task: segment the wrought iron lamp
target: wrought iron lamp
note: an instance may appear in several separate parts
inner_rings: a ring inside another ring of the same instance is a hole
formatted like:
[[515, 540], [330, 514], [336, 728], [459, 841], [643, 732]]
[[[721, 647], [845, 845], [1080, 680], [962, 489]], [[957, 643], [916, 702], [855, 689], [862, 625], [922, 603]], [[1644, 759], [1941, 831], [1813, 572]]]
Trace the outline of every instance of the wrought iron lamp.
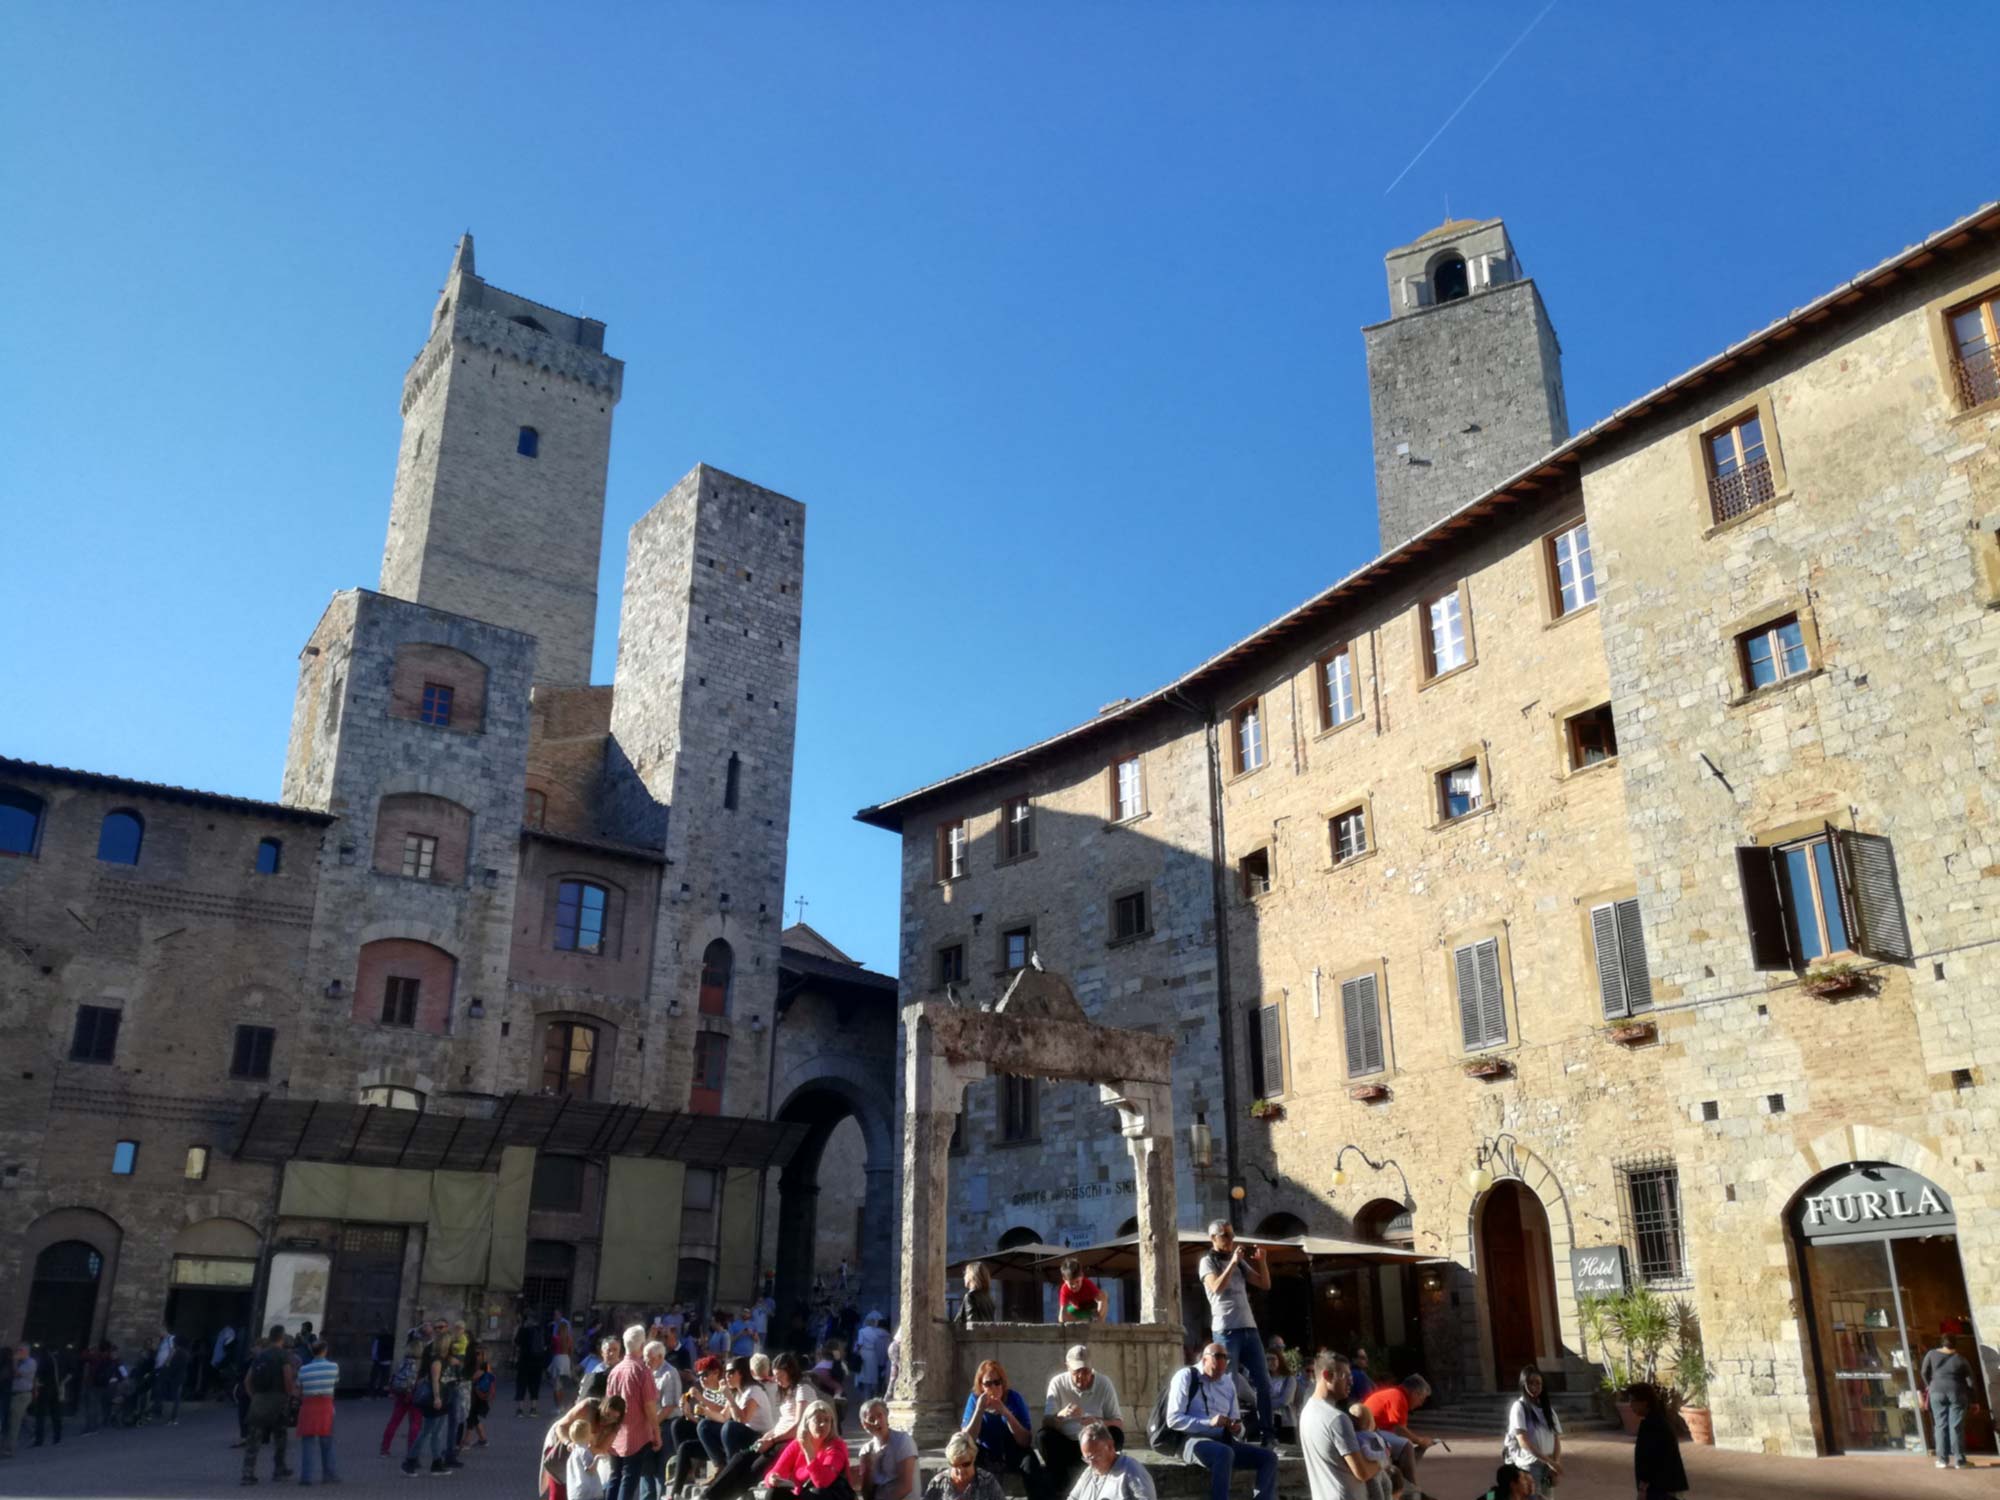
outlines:
[[1414, 1201], [1410, 1191], [1406, 1175], [1398, 1162], [1392, 1157], [1378, 1162], [1356, 1145], [1350, 1143], [1342, 1146], [1337, 1154], [1331, 1181], [1334, 1187], [1346, 1186], [1350, 1179], [1342, 1164], [1350, 1152], [1359, 1157], [1371, 1171], [1380, 1172], [1394, 1167], [1403, 1186], [1402, 1204], [1405, 1208], [1414, 1210]]
[[[1503, 1133], [1482, 1142], [1476, 1150], [1474, 1167], [1468, 1171], [1466, 1179], [1468, 1187], [1475, 1195], [1484, 1193], [1492, 1187], [1497, 1177], [1516, 1177], [1520, 1176], [1517, 1157], [1518, 1141], [1509, 1133]], [[1498, 1174], [1493, 1170], [1495, 1163], [1500, 1168]]]

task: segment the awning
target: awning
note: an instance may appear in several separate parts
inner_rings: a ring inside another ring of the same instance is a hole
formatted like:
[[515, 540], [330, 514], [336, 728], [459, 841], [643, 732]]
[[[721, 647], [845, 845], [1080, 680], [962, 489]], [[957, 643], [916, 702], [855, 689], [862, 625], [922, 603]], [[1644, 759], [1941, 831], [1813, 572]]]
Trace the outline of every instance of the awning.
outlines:
[[406, 1110], [354, 1103], [262, 1097], [245, 1112], [230, 1149], [240, 1159], [269, 1162], [312, 1161], [464, 1172], [498, 1171], [504, 1148], [517, 1145], [562, 1155], [643, 1157], [696, 1163], [705, 1167], [772, 1169], [784, 1167], [812, 1127], [808, 1124], [646, 1109], [633, 1105], [586, 1102], [570, 1096], [513, 1095], [497, 1101], [490, 1118]]
[[[1437, 1259], [1424, 1253], [1376, 1243], [1312, 1235], [1272, 1238], [1237, 1235], [1236, 1244], [1263, 1247], [1268, 1264], [1277, 1268], [1325, 1269], [1326, 1261], [1343, 1261], [1353, 1264], [1425, 1263]], [[1120, 1275], [1138, 1270], [1138, 1234], [1130, 1234], [1078, 1249], [1056, 1251], [1036, 1264], [1038, 1269], [1053, 1271], [1063, 1259], [1075, 1257], [1084, 1271]], [[1181, 1230], [1179, 1236], [1183, 1277], [1192, 1277], [1202, 1255], [1211, 1247], [1208, 1234], [1197, 1230]]]
[[1004, 1248], [958, 1258], [947, 1265], [947, 1272], [954, 1277], [961, 1275], [965, 1266], [975, 1261], [982, 1262], [992, 1268], [1019, 1270], [1033, 1268], [1046, 1264], [1056, 1264], [1069, 1255], [1083, 1253], [1047, 1243], [1031, 1241]]

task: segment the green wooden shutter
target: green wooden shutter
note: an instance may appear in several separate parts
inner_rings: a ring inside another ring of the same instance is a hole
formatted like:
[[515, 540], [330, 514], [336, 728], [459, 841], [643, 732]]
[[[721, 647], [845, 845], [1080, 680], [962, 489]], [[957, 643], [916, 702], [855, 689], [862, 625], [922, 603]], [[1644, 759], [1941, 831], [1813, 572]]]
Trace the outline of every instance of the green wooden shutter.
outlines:
[[1251, 1077], [1251, 1092], [1254, 1098], [1268, 1097], [1270, 1090], [1265, 1068], [1265, 1048], [1262, 1034], [1264, 1017], [1262, 1007], [1252, 1006], [1245, 1011], [1245, 1021], [1248, 1046], [1247, 1052]]
[[1507, 1041], [1507, 1029], [1504, 998], [1499, 964], [1497, 939], [1488, 939], [1476, 945], [1481, 1011], [1487, 1046]]
[[1347, 980], [1341, 985], [1341, 999], [1346, 1042], [1347, 1074], [1354, 1077], [1381, 1071], [1384, 1064], [1376, 979], [1372, 973]]
[[1833, 829], [1833, 844], [1839, 860], [1843, 894], [1850, 916], [1850, 937], [1859, 951], [1873, 958], [1908, 962], [1913, 954], [1891, 843], [1885, 836]]
[[1620, 960], [1618, 925], [1614, 905], [1608, 904], [1592, 908], [1591, 925], [1600, 990], [1602, 1013], [1607, 1018], [1622, 1016], [1628, 1013], [1623, 967]]
[[1484, 1036], [1475, 945], [1455, 949], [1454, 958], [1463, 1047], [1469, 1051], [1484, 1045]]
[[1652, 995], [1640, 907], [1637, 898], [1628, 898], [1615, 903], [1615, 913], [1628, 1014], [1652, 1008]]
[[1283, 1040], [1281, 1011], [1277, 1005], [1262, 1007], [1262, 1016], [1260, 1030], [1262, 1053], [1262, 1066], [1266, 1089], [1272, 1094], [1285, 1092], [1285, 1080], [1283, 1061]]

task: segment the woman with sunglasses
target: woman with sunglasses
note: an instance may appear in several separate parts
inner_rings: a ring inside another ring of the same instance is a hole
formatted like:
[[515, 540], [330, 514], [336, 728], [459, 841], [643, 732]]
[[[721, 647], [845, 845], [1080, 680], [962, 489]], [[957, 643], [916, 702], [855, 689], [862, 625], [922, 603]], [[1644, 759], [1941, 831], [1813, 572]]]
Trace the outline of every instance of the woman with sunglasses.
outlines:
[[924, 1500], [1007, 1500], [999, 1479], [979, 1467], [977, 1446], [962, 1432], [953, 1435], [947, 1442], [944, 1452], [946, 1467], [935, 1475], [925, 1490]]
[[980, 1363], [961, 1418], [961, 1433], [976, 1443], [978, 1466], [999, 1478], [1009, 1471], [1020, 1471], [1032, 1500], [1040, 1500], [1042, 1468], [1034, 1453], [1032, 1419], [1024, 1397], [1010, 1389], [1006, 1373], [1000, 1361], [989, 1359]]
[[838, 1420], [833, 1401], [819, 1398], [806, 1408], [796, 1437], [786, 1446], [764, 1477], [768, 1486], [789, 1485], [796, 1495], [832, 1495], [841, 1500], [854, 1500], [849, 1478], [850, 1452], [837, 1432]]

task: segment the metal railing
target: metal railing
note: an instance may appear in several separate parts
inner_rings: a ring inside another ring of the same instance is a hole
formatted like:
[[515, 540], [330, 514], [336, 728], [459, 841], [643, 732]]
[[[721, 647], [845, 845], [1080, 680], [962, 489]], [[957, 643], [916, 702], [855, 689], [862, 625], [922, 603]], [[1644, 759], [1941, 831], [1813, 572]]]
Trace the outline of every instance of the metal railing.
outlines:
[[1741, 515], [1771, 500], [1775, 494], [1775, 486], [1768, 458], [1760, 457], [1725, 475], [1710, 474], [1709, 487], [1713, 519], [1718, 524]]
[[1959, 399], [1963, 407], [1969, 408], [2000, 398], [2000, 353], [1992, 345], [1959, 350], [1955, 363]]

